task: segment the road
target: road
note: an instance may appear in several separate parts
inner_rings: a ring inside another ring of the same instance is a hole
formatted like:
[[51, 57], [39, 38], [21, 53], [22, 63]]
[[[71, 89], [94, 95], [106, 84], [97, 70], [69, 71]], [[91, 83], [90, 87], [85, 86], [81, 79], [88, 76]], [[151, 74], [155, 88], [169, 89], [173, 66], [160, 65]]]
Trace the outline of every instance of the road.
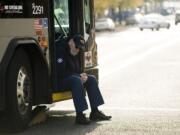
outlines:
[[[51, 110], [50, 115], [46, 122], [29, 128], [18, 135], [50, 135], [48, 134], [57, 135], [61, 134], [66, 135], [142, 135], [180, 135], [180, 77], [180, 40], [179, 36], [180, 32], [180, 26], [172, 26], [170, 30], [162, 29], [159, 31], [154, 31], [148, 30], [140, 31], [135, 27], [131, 27], [126, 30], [119, 32], [113, 32], [98, 33], [96, 41], [98, 42], [100, 78], [100, 87], [105, 100], [106, 104], [99, 108], [113, 117], [111, 121], [100, 122], [96, 123], [94, 122], [89, 126], [79, 126], [74, 124], [75, 113], [72, 100], [58, 103]], [[89, 115], [89, 110], [85, 112]]]
[[[180, 72], [178, 71], [180, 64], [180, 54], [179, 56], [180, 46], [179, 48], [180, 41], [177, 35], [179, 35], [179, 27], [174, 27], [169, 30], [154, 31], [156, 32], [149, 31], [139, 32], [135, 27], [127, 31], [111, 35], [112, 39], [111, 41], [107, 38], [100, 37], [97, 41], [101, 44], [104, 42], [103, 49], [99, 49], [99, 53], [100, 62], [99, 60], [100, 76], [100, 84], [102, 89], [106, 89], [107, 94], [104, 95], [109, 95], [113, 89], [114, 94], [112, 100], [108, 98], [108, 101], [111, 101], [108, 107], [117, 108], [118, 105], [120, 109], [124, 108], [161, 109], [177, 109], [180, 104], [176, 101], [179, 101], [179, 95], [178, 90], [180, 85], [178, 83], [180, 76]], [[114, 50], [110, 54], [109, 50]], [[115, 102], [114, 98], [119, 99]], [[105, 46], [110, 46], [109, 48]]]

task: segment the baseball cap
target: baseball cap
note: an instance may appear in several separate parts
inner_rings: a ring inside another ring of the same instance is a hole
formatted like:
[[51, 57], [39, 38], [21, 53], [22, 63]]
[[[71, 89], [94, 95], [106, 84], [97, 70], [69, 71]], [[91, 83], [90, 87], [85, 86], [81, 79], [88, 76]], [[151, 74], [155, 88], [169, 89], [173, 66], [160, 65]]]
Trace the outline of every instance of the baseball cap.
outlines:
[[74, 34], [73, 39], [75, 43], [76, 48], [80, 48], [79, 49], [84, 51], [85, 49], [85, 41], [83, 37], [84, 36], [82, 36], [78, 34], [76, 35], [75, 36]]

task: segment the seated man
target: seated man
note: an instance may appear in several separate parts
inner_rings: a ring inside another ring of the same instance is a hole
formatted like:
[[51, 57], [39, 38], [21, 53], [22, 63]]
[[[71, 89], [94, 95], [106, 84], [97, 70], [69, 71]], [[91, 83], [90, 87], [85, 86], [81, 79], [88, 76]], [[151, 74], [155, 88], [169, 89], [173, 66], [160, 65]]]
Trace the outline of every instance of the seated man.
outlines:
[[[93, 75], [89, 75], [81, 72], [80, 64], [79, 59], [79, 53], [81, 50], [82, 52], [85, 47], [85, 41], [83, 37], [79, 35], [76, 35], [71, 38], [67, 40], [67, 42], [56, 43], [57, 54], [56, 56], [57, 66], [57, 70], [58, 74], [57, 75], [61, 88], [62, 89], [68, 89], [72, 91], [72, 95], [74, 104], [76, 111], [76, 121], [74, 121], [78, 124], [89, 124], [91, 119], [92, 120], [96, 121], [99, 120], [110, 120], [112, 116], [107, 116], [100, 111], [98, 110], [98, 106], [104, 104], [104, 101], [100, 92], [96, 79]], [[90, 103], [91, 109], [91, 111], [89, 119], [85, 117], [84, 113], [82, 112], [88, 108], [88, 106], [85, 97], [85, 92], [84, 87], [86, 87], [87, 92]]]

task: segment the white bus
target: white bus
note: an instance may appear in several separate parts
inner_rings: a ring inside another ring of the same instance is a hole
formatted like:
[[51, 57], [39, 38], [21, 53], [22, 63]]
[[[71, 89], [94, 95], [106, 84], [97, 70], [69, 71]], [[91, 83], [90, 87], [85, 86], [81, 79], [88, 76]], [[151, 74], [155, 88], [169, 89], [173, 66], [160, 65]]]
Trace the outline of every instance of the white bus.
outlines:
[[81, 54], [81, 68], [86, 72], [98, 75], [97, 62], [97, 46], [95, 42], [94, 23], [94, 11], [93, 0], [0, 0], [0, 113], [3, 118], [8, 121], [9, 127], [12, 131], [16, 131], [22, 129], [27, 126], [27, 125], [30, 120], [33, 106], [44, 104], [49, 104], [67, 99], [71, 99], [71, 94], [70, 90], [64, 91], [58, 89], [58, 85], [56, 74], [57, 69], [56, 68], [56, 51], [55, 42], [57, 38], [64, 41], [64, 37], [78, 33], [83, 35], [86, 40], [86, 51]]

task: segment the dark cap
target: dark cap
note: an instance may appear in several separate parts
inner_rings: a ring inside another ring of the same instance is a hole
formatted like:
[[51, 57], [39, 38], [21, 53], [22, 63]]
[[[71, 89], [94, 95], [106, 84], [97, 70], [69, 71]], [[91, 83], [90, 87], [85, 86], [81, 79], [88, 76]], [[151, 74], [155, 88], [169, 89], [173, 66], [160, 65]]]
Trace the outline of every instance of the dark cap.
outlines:
[[85, 41], [83, 37], [84, 36], [82, 36], [78, 34], [76, 35], [75, 36], [74, 34], [73, 39], [75, 43], [76, 48], [80, 48], [79, 49], [84, 51], [85, 49]]

